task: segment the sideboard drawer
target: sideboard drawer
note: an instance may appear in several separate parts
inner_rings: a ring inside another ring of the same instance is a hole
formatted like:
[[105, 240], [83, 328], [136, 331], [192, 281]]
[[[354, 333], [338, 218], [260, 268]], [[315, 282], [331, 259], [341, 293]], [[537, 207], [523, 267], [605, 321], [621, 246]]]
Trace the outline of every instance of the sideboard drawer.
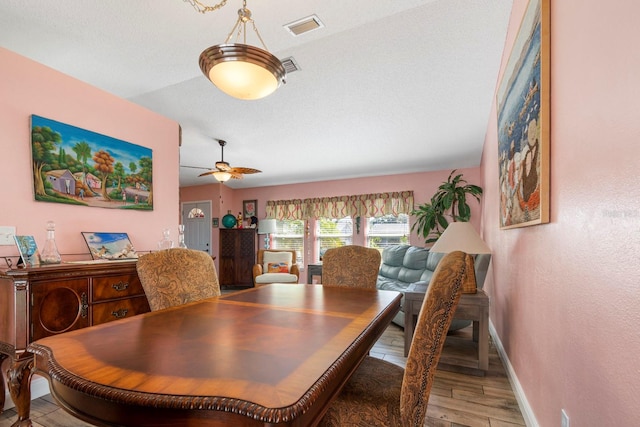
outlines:
[[92, 324], [96, 325], [148, 312], [150, 311], [148, 301], [145, 295], [136, 297], [94, 304], [91, 308], [92, 312]]
[[93, 278], [92, 283], [92, 301], [96, 302], [129, 297], [131, 296], [144, 295], [144, 291], [137, 275], [135, 274], [127, 274], [123, 275], [100, 277]]

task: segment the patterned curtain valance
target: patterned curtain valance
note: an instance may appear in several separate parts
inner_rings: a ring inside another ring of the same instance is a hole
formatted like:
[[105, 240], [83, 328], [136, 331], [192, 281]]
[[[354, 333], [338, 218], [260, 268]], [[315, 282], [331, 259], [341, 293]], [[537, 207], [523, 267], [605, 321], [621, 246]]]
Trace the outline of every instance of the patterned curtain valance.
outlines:
[[298, 220], [305, 219], [303, 214], [304, 212], [304, 204], [302, 199], [294, 199], [288, 200], [267, 201], [266, 208], [266, 218], [285, 220]]
[[357, 217], [377, 217], [388, 215], [410, 214], [414, 204], [413, 191], [396, 192], [314, 198], [271, 201], [267, 201], [266, 212], [267, 218], [273, 218], [283, 220], [321, 218], [341, 218], [346, 216]]

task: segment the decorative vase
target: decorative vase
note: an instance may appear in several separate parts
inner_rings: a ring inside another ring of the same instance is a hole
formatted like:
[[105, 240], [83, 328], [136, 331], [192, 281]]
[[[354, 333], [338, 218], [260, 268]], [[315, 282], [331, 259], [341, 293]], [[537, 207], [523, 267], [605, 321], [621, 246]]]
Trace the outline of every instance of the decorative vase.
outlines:
[[61, 261], [61, 256], [58, 251], [57, 246], [55, 240], [55, 224], [52, 220], [47, 223], [47, 237], [44, 248], [41, 254], [41, 262], [44, 264], [59, 264]]
[[237, 225], [237, 221], [236, 217], [232, 214], [230, 210], [229, 209], [227, 214], [223, 216], [222, 221], [222, 225], [226, 228], [233, 228]]

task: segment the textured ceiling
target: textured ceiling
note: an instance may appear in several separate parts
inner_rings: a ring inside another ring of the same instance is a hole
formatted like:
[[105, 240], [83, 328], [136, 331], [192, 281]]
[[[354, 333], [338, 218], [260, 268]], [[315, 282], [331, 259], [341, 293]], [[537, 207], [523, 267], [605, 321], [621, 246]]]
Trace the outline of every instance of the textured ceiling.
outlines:
[[[279, 58], [294, 57], [301, 69], [287, 76], [287, 83], [269, 97], [255, 101], [234, 100], [217, 89], [202, 74], [197, 63], [200, 52], [211, 45], [222, 43], [234, 24], [241, 1], [231, 0], [220, 10], [200, 15], [186, 2], [179, 0], [113, 0], [90, 3], [84, 0], [3, 0], [0, 4], [0, 45], [179, 122], [183, 131], [180, 165], [211, 167], [220, 159], [220, 148], [214, 138], [227, 139], [224, 158], [232, 165], [259, 169], [263, 172], [226, 183], [232, 189], [354, 177], [372, 176], [478, 166], [497, 80], [512, 0], [399, 0], [389, 1], [341, 0], [247, 0], [247, 5], [269, 50]], [[318, 15], [325, 27], [295, 38], [282, 26], [313, 14]], [[203, 170], [180, 168], [180, 186], [214, 183], [212, 176], [197, 178]], [[248, 42], [259, 44], [250, 31]]]

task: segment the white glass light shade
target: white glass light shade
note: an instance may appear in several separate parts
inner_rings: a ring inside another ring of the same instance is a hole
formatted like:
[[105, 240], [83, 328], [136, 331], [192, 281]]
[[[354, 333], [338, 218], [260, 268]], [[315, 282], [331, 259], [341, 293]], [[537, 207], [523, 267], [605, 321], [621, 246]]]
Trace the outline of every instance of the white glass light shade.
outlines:
[[276, 233], [277, 229], [276, 224], [276, 220], [274, 219], [264, 219], [259, 221], [258, 226], [258, 234], [271, 234]]
[[221, 90], [231, 96], [239, 99], [252, 100], [263, 98], [274, 92], [284, 80], [286, 72], [280, 60], [267, 51], [250, 45], [235, 43], [229, 43], [210, 47], [201, 53], [199, 62], [202, 72]]
[[459, 250], [471, 254], [490, 254], [491, 250], [484, 242], [474, 228], [470, 222], [452, 222], [447, 227], [429, 251], [439, 253], [447, 253]]
[[229, 172], [219, 171], [215, 171], [217, 172], [213, 172], [213, 174], [216, 180], [220, 182], [224, 182], [228, 181], [231, 177], [231, 175]]

